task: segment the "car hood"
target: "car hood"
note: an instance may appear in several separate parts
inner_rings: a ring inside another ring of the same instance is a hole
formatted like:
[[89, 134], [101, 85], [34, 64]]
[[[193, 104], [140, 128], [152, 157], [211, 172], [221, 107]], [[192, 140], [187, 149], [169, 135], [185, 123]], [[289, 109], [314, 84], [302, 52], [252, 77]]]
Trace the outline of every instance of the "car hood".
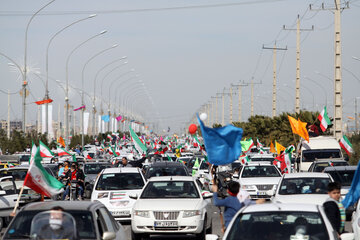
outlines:
[[322, 205], [326, 200], [329, 197], [328, 194], [295, 194], [293, 195], [276, 195], [272, 201], [274, 202], [289, 203], [296, 203], [315, 204]]
[[133, 209], [140, 210], [163, 210], [167, 211], [182, 210], [190, 210], [199, 209], [201, 204], [203, 200], [201, 199], [138, 199], [135, 204], [133, 208]]
[[[91, 200], [92, 201], [96, 200], [102, 203], [108, 208], [129, 207], [130, 207], [134, 204], [136, 200], [130, 198], [129, 196], [135, 194], [139, 195], [142, 190], [140, 189], [138, 190], [127, 190], [107, 191], [96, 191], [96, 193], [93, 193]], [[125, 206], [120, 203], [125, 201], [129, 203], [125, 205]], [[105, 197], [98, 198], [98, 197], [101, 195]]]
[[240, 178], [239, 182], [240, 182], [241, 185], [250, 185], [265, 184], [263, 185], [278, 184], [279, 182], [281, 177], [256, 177], [254, 178]]

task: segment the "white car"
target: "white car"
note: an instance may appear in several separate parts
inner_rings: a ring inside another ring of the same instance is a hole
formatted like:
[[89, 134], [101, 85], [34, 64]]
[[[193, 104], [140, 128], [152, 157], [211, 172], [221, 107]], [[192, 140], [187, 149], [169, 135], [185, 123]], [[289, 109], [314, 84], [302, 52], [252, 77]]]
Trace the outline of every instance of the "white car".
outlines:
[[150, 178], [143, 190], [139, 196], [130, 196], [138, 199], [133, 207], [131, 223], [132, 233], [132, 239], [137, 240], [152, 234], [166, 234], [171, 232], [171, 234], [196, 234], [197, 239], [205, 239], [205, 233], [211, 230], [212, 225], [210, 205], [206, 199], [212, 197], [212, 193], [207, 193], [202, 196], [201, 191], [194, 179], [190, 176], [163, 176], [161, 177], [154, 177]]
[[258, 199], [260, 198], [269, 199], [273, 196], [269, 193], [272, 191], [274, 192], [281, 178], [281, 174], [277, 167], [276, 168], [273, 164], [261, 162], [257, 163], [251, 163], [251, 162], [242, 168], [240, 173], [239, 182], [242, 189], [247, 191], [252, 199]]
[[328, 183], [333, 181], [330, 175], [326, 173], [306, 172], [296, 173], [284, 174], [280, 182], [272, 201], [279, 203], [302, 203], [317, 204], [322, 205], [328, 197], [327, 191], [327, 187]]
[[360, 239], [360, 204], [358, 201], [356, 209], [353, 213], [352, 218], [352, 222], [351, 220], [353, 232], [355, 236], [355, 239]]
[[131, 210], [136, 200], [129, 198], [129, 195], [134, 194], [139, 194], [144, 186], [146, 181], [140, 169], [138, 168], [127, 167], [125, 168], [108, 168], [103, 170], [97, 178], [91, 195], [91, 201], [98, 201], [104, 204], [114, 217], [118, 221], [131, 221]]
[[234, 217], [230, 223], [224, 234], [223, 240], [242, 240], [255, 239], [253, 240], [274, 239], [301, 240], [339, 240], [333, 229], [331, 224], [327, 218], [322, 207], [314, 204], [283, 204], [269, 203], [267, 204], [257, 204], [242, 208]]

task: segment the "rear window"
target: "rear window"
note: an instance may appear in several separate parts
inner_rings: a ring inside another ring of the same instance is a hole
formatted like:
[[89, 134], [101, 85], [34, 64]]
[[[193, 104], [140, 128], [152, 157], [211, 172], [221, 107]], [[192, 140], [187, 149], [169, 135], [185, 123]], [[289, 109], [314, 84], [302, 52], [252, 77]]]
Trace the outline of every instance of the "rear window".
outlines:
[[337, 182], [341, 183], [342, 186], [351, 186], [352, 181], [355, 173], [355, 170], [349, 170], [345, 171], [329, 171], [328, 173], [331, 175], [335, 182]]
[[188, 176], [188, 174], [185, 170], [184, 167], [179, 167], [181, 166], [176, 167], [172, 166], [174, 167], [149, 167], [146, 174], [147, 178], [153, 177], [156, 176]]
[[[30, 234], [31, 224], [33, 217], [41, 211], [23, 211], [18, 213], [14, 220], [8, 228], [8, 230], [4, 238], [7, 239], [30, 239]], [[76, 221], [76, 226], [78, 235], [80, 239], [96, 239], [96, 235], [94, 223], [93, 218], [91, 212], [87, 211], [66, 211], [74, 217]]]
[[339, 158], [341, 157], [341, 153], [339, 149], [322, 149], [320, 150], [303, 150], [302, 157], [302, 162], [311, 162], [318, 159], [324, 159]]

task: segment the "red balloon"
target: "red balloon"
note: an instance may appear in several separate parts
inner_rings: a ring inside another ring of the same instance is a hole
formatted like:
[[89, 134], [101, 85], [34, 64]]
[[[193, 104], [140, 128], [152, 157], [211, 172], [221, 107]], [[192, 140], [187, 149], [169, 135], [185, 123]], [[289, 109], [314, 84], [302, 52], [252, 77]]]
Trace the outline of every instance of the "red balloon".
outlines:
[[191, 124], [189, 127], [189, 133], [191, 134], [195, 134], [197, 130], [197, 126], [195, 124]]

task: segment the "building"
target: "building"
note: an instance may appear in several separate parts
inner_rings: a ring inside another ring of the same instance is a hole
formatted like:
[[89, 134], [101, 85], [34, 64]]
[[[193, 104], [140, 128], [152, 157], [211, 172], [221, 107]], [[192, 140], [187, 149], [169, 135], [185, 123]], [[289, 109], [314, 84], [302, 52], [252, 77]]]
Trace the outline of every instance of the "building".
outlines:
[[[22, 121], [10, 121], [10, 129], [12, 130], [16, 129], [14, 130], [21, 130], [22, 128]], [[0, 123], [0, 129], [4, 129], [3, 130], [7, 131], [8, 123], [6, 120], [1, 120]]]

